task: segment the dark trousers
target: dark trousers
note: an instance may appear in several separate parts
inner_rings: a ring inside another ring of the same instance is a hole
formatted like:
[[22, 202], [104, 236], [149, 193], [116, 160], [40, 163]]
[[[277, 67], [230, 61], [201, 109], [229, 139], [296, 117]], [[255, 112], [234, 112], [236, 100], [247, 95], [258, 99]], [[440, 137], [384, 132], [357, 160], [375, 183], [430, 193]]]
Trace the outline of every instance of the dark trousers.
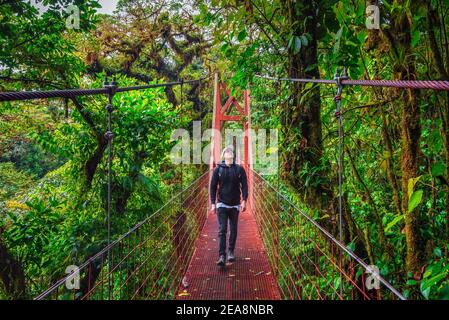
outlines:
[[217, 209], [218, 227], [219, 228], [218, 233], [219, 256], [223, 255], [226, 256], [226, 238], [227, 234], [228, 220], [229, 220], [230, 231], [229, 244], [229, 251], [234, 251], [237, 235], [238, 219], [239, 211], [235, 208], [227, 208], [221, 207]]

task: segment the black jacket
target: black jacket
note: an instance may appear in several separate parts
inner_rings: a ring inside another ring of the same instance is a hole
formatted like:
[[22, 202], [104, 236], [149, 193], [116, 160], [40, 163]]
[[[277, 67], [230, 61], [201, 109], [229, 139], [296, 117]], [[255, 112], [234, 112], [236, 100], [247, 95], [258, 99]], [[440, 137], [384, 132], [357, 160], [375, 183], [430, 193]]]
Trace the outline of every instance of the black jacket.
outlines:
[[231, 206], [240, 204], [241, 196], [246, 202], [248, 195], [248, 189], [246, 172], [242, 166], [235, 164], [227, 166], [224, 161], [214, 169], [210, 185], [210, 195], [211, 203], [215, 204], [217, 192], [217, 188], [219, 185], [218, 192], [218, 201]]

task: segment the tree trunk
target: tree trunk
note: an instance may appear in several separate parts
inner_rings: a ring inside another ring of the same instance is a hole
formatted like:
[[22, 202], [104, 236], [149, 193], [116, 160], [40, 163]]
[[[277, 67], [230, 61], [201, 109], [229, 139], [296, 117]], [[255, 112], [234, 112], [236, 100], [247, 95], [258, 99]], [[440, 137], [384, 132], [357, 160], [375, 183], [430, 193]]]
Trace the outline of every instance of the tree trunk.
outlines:
[[25, 275], [22, 268], [20, 264], [11, 254], [4, 243], [0, 242], [0, 280], [2, 281], [4, 290], [9, 297], [16, 300], [19, 299], [26, 299], [26, 290]]
[[418, 143], [420, 135], [419, 113], [419, 109], [417, 93], [409, 90], [403, 99], [401, 112], [402, 120], [402, 130], [401, 134], [402, 138], [402, 151], [401, 158], [403, 199], [402, 203], [405, 216], [405, 228], [407, 247], [407, 254], [406, 261], [407, 271], [412, 273], [418, 278], [421, 270], [423, 260], [422, 251], [423, 246], [419, 229], [420, 223], [419, 210], [415, 209], [409, 212], [408, 209], [409, 196], [408, 191], [408, 184], [409, 180], [418, 176], [418, 153], [419, 147]]
[[394, 170], [393, 157], [393, 149], [390, 137], [388, 130], [385, 112], [381, 106], [380, 110], [382, 118], [382, 134], [384, 143], [388, 153], [388, 157], [386, 157], [386, 163], [387, 177], [389, 182], [392, 189], [394, 206], [398, 215], [402, 214], [401, 205], [401, 199], [399, 193], [399, 189], [397, 180], [396, 175]]
[[[323, 181], [327, 181], [327, 175], [321, 167], [321, 158], [323, 153], [322, 138], [320, 88], [315, 86], [305, 92], [305, 85], [298, 83], [294, 83], [291, 91], [292, 95], [286, 110], [282, 125], [286, 127], [284, 134], [284, 153], [282, 158], [283, 175], [287, 182], [305, 195], [305, 200], [312, 207], [328, 210], [333, 198], [331, 187]], [[314, 3], [295, 2], [287, 1], [287, 10], [290, 21], [290, 26], [293, 30], [293, 34], [299, 36], [305, 33], [312, 35], [307, 47], [302, 48], [299, 53], [295, 54], [293, 48], [290, 48], [288, 77], [297, 78], [319, 78], [317, 51], [317, 18], [315, 13], [316, 9]], [[306, 19], [306, 23], [297, 23]], [[304, 175], [308, 176], [307, 183]], [[306, 98], [302, 95], [306, 93]]]
[[85, 184], [83, 191], [84, 193], [84, 188], [90, 188], [97, 168], [103, 157], [105, 151], [108, 145], [108, 142], [103, 133], [97, 126], [84, 107], [76, 98], [72, 98], [72, 101], [83, 119], [91, 130], [92, 134], [94, 134], [97, 140], [97, 147], [95, 151], [84, 164]]
[[[412, 273], [416, 279], [420, 279], [421, 269], [423, 265], [424, 251], [425, 245], [421, 236], [419, 228], [422, 222], [419, 213], [419, 208], [416, 208], [410, 212], [408, 210], [409, 196], [408, 191], [408, 183], [410, 179], [415, 178], [419, 175], [418, 157], [419, 153], [419, 140], [421, 133], [420, 125], [419, 92], [416, 90], [410, 90], [398, 89], [398, 93], [402, 95], [401, 108], [401, 165], [402, 177], [401, 182], [403, 194], [402, 203], [402, 208], [405, 218], [406, 256], [406, 271]], [[387, 29], [383, 30], [384, 34], [389, 42], [390, 48], [390, 57], [394, 72], [394, 77], [403, 80], [416, 80], [416, 75], [415, 62], [411, 42], [411, 26], [406, 11], [402, 11], [391, 17], [393, 22], [391, 30]], [[405, 5], [406, 0], [400, 0], [399, 5]], [[411, 3], [412, 9], [415, 4]]]

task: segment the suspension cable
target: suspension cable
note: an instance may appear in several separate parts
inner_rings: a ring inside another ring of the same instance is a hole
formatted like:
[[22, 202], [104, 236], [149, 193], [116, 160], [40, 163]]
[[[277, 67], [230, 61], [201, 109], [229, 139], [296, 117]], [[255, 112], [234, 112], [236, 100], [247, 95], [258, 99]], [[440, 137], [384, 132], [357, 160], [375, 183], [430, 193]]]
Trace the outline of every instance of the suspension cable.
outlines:
[[[113, 145], [112, 119], [113, 107], [113, 98], [116, 92], [117, 84], [115, 78], [115, 76], [110, 84], [106, 76], [104, 84], [104, 87], [108, 89], [108, 103], [106, 109], [108, 113], [107, 120], [107, 131], [105, 137], [108, 143], [108, 152], [107, 185], [107, 241], [108, 247], [111, 243], [111, 205], [112, 207], [111, 199], [112, 177]], [[108, 272], [108, 299], [111, 300], [111, 289], [110, 291], [112, 285], [111, 281], [110, 272]], [[107, 253], [108, 264], [108, 268], [111, 268], [112, 263], [110, 254], [110, 250]]]
[[[352, 80], [348, 79], [342, 79], [340, 84], [347, 86], [357, 86], [380, 87], [388, 87], [410, 89], [423, 89], [440, 90], [449, 91], [449, 81], [425, 80]], [[256, 74], [255, 77], [273, 81], [285, 81], [305, 83], [312, 83], [323, 84], [336, 85], [335, 80], [323, 79], [292, 78], [279, 78], [268, 76], [260, 75]]]
[[[180, 85], [180, 105], [182, 109], [183, 107], [184, 102], [183, 97], [183, 87], [184, 83], [182, 77], [180, 80], [181, 84]], [[183, 190], [183, 164], [184, 154], [182, 154], [180, 166], [181, 186], [180, 190]], [[183, 210], [182, 205], [183, 207], [183, 199], [182, 194], [181, 192], [180, 199], [180, 206], [179, 211]], [[183, 121], [182, 112], [179, 113], [180, 124], [181, 126]]]
[[[0, 102], [5, 101], [31, 100], [35, 99], [58, 98], [56, 97], [67, 98], [73, 98], [79, 96], [85, 96], [107, 94], [109, 93], [109, 89], [104, 87], [105, 88], [89, 89], [74, 89], [60, 90], [38, 91], [28, 91], [6, 92], [0, 92]], [[199, 79], [184, 81], [179, 81], [166, 83], [143, 85], [124, 87], [118, 87], [114, 90], [117, 93], [140, 90], [164, 87], [171, 87], [183, 84], [191, 84], [203, 81], [210, 77], [206, 76]]]
[[[336, 110], [335, 115], [337, 119], [338, 123], [338, 172], [339, 204], [338, 208], [339, 212], [339, 239], [340, 243], [343, 243], [343, 230], [342, 223], [343, 211], [342, 207], [343, 197], [342, 191], [343, 177], [343, 151], [342, 153], [343, 145], [343, 126], [341, 110], [341, 97], [343, 89], [342, 81], [348, 78], [346, 71], [346, 69], [344, 69], [341, 75], [337, 69], [337, 71], [334, 78], [337, 86], [337, 93], [333, 100], [336, 102]], [[340, 294], [343, 295], [343, 287], [342, 274], [340, 271]], [[342, 253], [340, 250], [340, 265], [342, 262]]]

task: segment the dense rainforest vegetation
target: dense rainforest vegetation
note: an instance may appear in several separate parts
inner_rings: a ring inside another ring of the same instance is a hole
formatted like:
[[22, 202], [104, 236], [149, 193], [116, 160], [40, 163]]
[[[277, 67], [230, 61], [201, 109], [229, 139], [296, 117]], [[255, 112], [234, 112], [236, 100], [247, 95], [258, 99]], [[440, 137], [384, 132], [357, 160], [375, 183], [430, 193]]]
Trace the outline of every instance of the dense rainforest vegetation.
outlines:
[[[0, 0], [0, 91], [101, 88], [106, 75], [115, 75], [120, 86], [191, 79], [218, 72], [237, 96], [245, 87], [251, 90], [253, 128], [277, 128], [280, 133], [280, 162], [278, 176], [284, 192], [295, 198], [306, 212], [332, 233], [338, 233], [337, 122], [335, 118], [335, 87], [287, 82], [268, 81], [254, 76], [259, 73], [277, 77], [333, 79], [336, 69], [346, 67], [351, 79], [449, 80], [449, 2], [441, 0], [322, 0], [318, 1], [268, 0], [119, 0], [114, 15], [97, 14], [99, 4], [97, 0], [45, 1], [50, 6], [43, 14], [26, 1]], [[386, 88], [344, 87], [342, 103], [344, 126], [343, 242], [369, 264], [378, 266], [382, 275], [407, 297], [413, 299], [449, 299], [449, 93], [426, 90], [410, 90]], [[0, 108], [0, 299], [32, 298], [64, 275], [67, 264], [79, 265], [106, 245], [105, 211], [107, 156], [105, 96], [1, 103]], [[128, 92], [114, 97], [115, 127], [112, 193], [112, 229], [114, 239], [159, 208], [176, 192], [185, 185], [207, 169], [190, 166], [181, 169], [170, 162], [171, 134], [175, 128], [190, 128], [193, 120], [203, 120], [203, 129], [211, 126], [213, 83], [209, 81], [182, 86]], [[65, 7], [70, 1], [80, 8], [80, 25], [78, 29], [67, 29]], [[368, 29], [366, 8], [370, 4], [380, 8], [380, 29]]]

